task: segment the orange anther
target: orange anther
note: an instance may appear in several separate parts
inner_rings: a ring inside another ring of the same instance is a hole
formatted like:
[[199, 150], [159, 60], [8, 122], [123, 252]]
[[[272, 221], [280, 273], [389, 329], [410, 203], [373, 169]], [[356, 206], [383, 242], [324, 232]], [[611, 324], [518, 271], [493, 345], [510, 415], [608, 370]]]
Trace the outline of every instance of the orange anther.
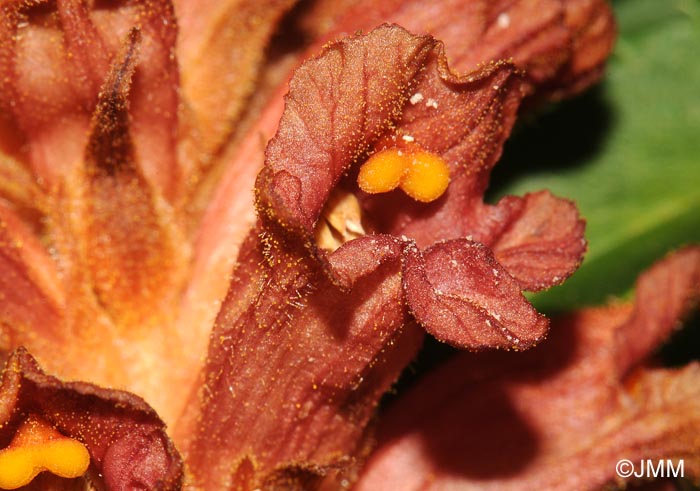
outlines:
[[430, 202], [439, 198], [446, 190], [450, 182], [449, 168], [446, 162], [439, 155], [424, 151], [419, 151], [410, 154], [410, 161], [402, 178], [400, 184], [400, 188], [407, 194], [414, 199], [421, 202]]
[[417, 201], [426, 202], [434, 201], [443, 195], [449, 184], [449, 166], [439, 155], [426, 151], [416, 145], [412, 145], [403, 149], [393, 148], [382, 150], [372, 155], [361, 167], [358, 176], [358, 186], [365, 192], [372, 194], [388, 192], [400, 187], [405, 193]]
[[90, 456], [84, 445], [76, 440], [67, 437], [61, 434], [46, 422], [36, 417], [30, 417], [21, 425], [9, 446], [0, 451], [0, 489], [15, 489], [28, 484], [41, 472], [48, 471], [60, 477], [71, 478], [79, 477], [85, 473], [90, 463]]
[[400, 150], [395, 148], [380, 151], [374, 154], [361, 166], [358, 178], [358, 184], [361, 189], [366, 192], [372, 194], [382, 193], [390, 191], [398, 187], [406, 166], [405, 154]]

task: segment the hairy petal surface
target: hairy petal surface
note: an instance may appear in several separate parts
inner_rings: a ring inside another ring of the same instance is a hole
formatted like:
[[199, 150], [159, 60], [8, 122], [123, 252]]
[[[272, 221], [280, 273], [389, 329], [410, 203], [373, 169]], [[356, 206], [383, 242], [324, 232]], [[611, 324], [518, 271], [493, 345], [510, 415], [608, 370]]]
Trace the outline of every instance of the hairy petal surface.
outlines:
[[[46, 270], [54, 272], [63, 301], [53, 308], [53, 316], [43, 319], [50, 322], [38, 329], [16, 319], [10, 326], [10, 347], [25, 345], [52, 371], [66, 377], [113, 386], [125, 386], [147, 397], [170, 421], [180, 412], [178, 402], [189, 389], [182, 382], [193, 377], [189, 373], [199, 360], [196, 353], [191, 354], [176, 332], [169, 329], [173, 305], [184, 282], [188, 257], [188, 250], [174, 210], [139, 164], [139, 145], [136, 138], [138, 117], [132, 109], [134, 93], [141, 80], [138, 68], [147, 52], [154, 49], [150, 39], [144, 39], [140, 29], [134, 28], [126, 36], [98, 95], [83, 156], [47, 197], [47, 240], [55, 252], [53, 258], [44, 257]], [[60, 339], [52, 336], [50, 343], [36, 332], [60, 332]], [[27, 239], [26, 251], [31, 251], [33, 242]], [[28, 296], [26, 302], [37, 301], [36, 296]], [[178, 359], [177, 366], [173, 368], [173, 359]]]
[[205, 159], [213, 156], [232, 132], [235, 124], [246, 109], [246, 102], [254, 90], [260, 66], [264, 62], [265, 48], [280, 18], [294, 4], [293, 0], [250, 1], [246, 0], [209, 1], [176, 0], [175, 4], [180, 34], [177, 45], [178, 60], [182, 70], [182, 101], [188, 106], [194, 120], [196, 144]]
[[407, 301], [414, 316], [426, 329], [438, 339], [458, 347], [476, 349], [487, 347], [512, 347], [516, 349], [526, 349], [543, 339], [549, 324], [546, 318], [537, 312], [521, 294], [520, 286], [494, 258], [490, 250], [480, 243], [457, 239], [436, 244], [421, 254], [416, 248], [407, 255], [404, 270], [404, 287]]
[[[364, 430], [379, 399], [416, 352], [422, 339], [422, 331], [406, 321], [401, 296], [400, 264], [398, 250], [382, 258], [365, 258], [356, 263], [357, 255], [340, 253], [332, 260], [354, 286], [347, 292], [332, 284], [316, 262], [309, 257], [301, 245], [255, 229], [243, 246], [233, 281], [212, 335], [202, 388], [177, 432], [192, 470], [194, 486], [206, 489], [292, 489], [305, 483], [310, 489], [329, 468], [349, 465], [365, 451]], [[402, 245], [388, 238], [383, 242], [391, 248]]]
[[37, 417], [47, 422], [61, 433], [84, 444], [90, 453], [90, 479], [110, 491], [135, 489], [168, 491], [180, 489], [183, 472], [182, 461], [165, 432], [165, 426], [153, 410], [141, 399], [129, 393], [104, 389], [82, 382], [64, 382], [45, 374], [27, 351], [21, 348], [11, 354], [4, 371], [0, 391], [0, 441], [6, 446], [20, 423], [30, 417]]
[[[441, 339], [469, 348], [531, 346], [542, 337], [548, 323], [522, 298], [520, 284], [498, 263], [486, 245], [462, 238], [440, 243], [441, 235], [415, 230], [426, 246], [421, 253], [412, 239], [397, 235], [390, 225], [394, 203], [377, 212], [381, 198], [354, 197], [352, 181], [356, 168], [370, 153], [394, 142], [410, 141], [445, 160], [456, 178], [453, 188], [431, 208], [408, 207], [423, 224], [448, 202], [454, 218], [472, 212], [472, 224], [491, 240], [514, 224], [522, 224], [510, 244], [519, 245], [532, 238], [537, 204], [507, 206], [500, 223], [489, 217], [494, 211], [484, 206], [473, 212], [456, 204], [480, 204], [490, 171], [513, 124], [524, 89], [511, 64], [495, 61], [461, 77], [449, 72], [440, 44], [428, 36], [414, 36], [398, 26], [383, 26], [364, 36], [357, 36], [332, 45], [300, 67], [293, 78], [278, 132], [267, 148], [266, 165], [258, 177], [256, 191], [260, 221], [242, 247], [229, 292], [216, 321], [199, 393], [192, 400], [177, 433], [193, 472], [192, 486], [208, 489], [305, 486], [313, 488], [330, 468], [347, 468], [365, 452], [365, 428], [379, 398], [416, 351], [423, 334], [407, 316], [406, 301], [418, 320]], [[360, 236], [329, 252], [315, 243], [316, 227], [331, 193], [344, 193], [364, 207], [378, 234]], [[555, 236], [544, 217], [539, 222], [542, 237]], [[418, 93], [433, 102], [419, 107], [410, 100]], [[408, 212], [402, 226], [407, 229], [414, 216]], [[579, 223], [577, 213], [561, 218]], [[460, 232], [468, 228], [458, 221]]]
[[[491, 208], [483, 203], [483, 194], [487, 187], [491, 170], [502, 153], [502, 148], [514, 124], [520, 102], [525, 93], [522, 78], [509, 63], [499, 62], [487, 64], [466, 75], [458, 76], [449, 71], [441, 51], [432, 52], [425, 69], [417, 79], [395, 130], [400, 141], [406, 135], [423, 148], [442, 157], [450, 166], [451, 183], [443, 197], [431, 203], [419, 203], [401, 193], [362, 197], [379, 229], [397, 235], [406, 235], [414, 239], [422, 249], [439, 239], [461, 238], [470, 235], [476, 240], [484, 242], [495, 233], [498, 222], [491, 217]], [[421, 102], [411, 104], [410, 97], [422, 96]]]
[[278, 132], [271, 141], [266, 152], [266, 165], [257, 178], [258, 210], [262, 215], [274, 219], [285, 226], [310, 235], [330, 192], [355, 159], [362, 157], [400, 115], [415, 77], [424, 66], [429, 52], [436, 47], [436, 42], [429, 37], [416, 37], [396, 26], [384, 26], [366, 35], [339, 42], [328, 47], [321, 56], [308, 61], [297, 70], [291, 82]]
[[700, 475], [700, 449], [697, 444], [700, 433], [700, 366], [695, 362], [681, 369], [645, 368], [639, 365], [669, 331], [700, 297], [698, 274], [700, 250], [694, 246], [669, 257], [640, 277], [635, 303], [581, 311], [554, 321], [550, 337], [538, 348], [516, 356], [501, 353], [465, 354], [448, 361], [389, 409], [380, 432], [380, 443], [355, 489], [362, 490], [403, 489], [407, 490], [490, 489], [596, 490], [613, 483], [622, 484], [615, 473], [615, 465], [622, 455], [636, 463], [641, 459], [684, 459], [686, 477]]
[[[422, 250], [441, 240], [480, 241], [479, 248], [468, 246], [461, 253], [447, 244], [434, 246], [424, 259], [417, 249], [406, 256], [404, 290], [409, 307], [426, 329], [440, 339], [464, 347], [529, 347], [541, 339], [548, 325], [519, 294], [524, 285], [537, 290], [560, 282], [577, 268], [585, 248], [583, 224], [572, 204], [546, 193], [508, 199], [494, 207], [482, 203], [489, 176], [513, 124], [523, 92], [522, 81], [507, 62], [492, 63], [464, 76], [456, 76], [448, 70], [441, 46], [429, 37], [414, 37], [397, 26], [384, 26], [364, 36], [334, 44], [321, 56], [300, 67], [292, 81], [280, 127], [267, 152], [266, 164], [257, 181], [258, 207], [263, 217], [304, 239], [312, 253], [325, 260], [312, 235], [333, 188], [353, 189], [354, 164], [376, 149], [409, 143], [443, 158], [450, 169], [452, 181], [445, 195], [431, 203], [420, 203], [399, 192], [371, 196], [355, 191], [370, 223], [376, 231], [413, 239]], [[504, 259], [519, 279], [515, 282], [483, 244], [492, 245], [501, 239]], [[477, 274], [485, 272], [488, 279], [478, 285]], [[396, 53], [409, 54], [408, 58], [390, 58]], [[558, 263], [550, 268], [547, 259], [554, 258]], [[469, 264], [462, 270], [449, 264]], [[390, 71], [387, 61], [398, 67]], [[533, 261], [524, 264], [523, 255]]]
[[65, 192], [82, 191], [77, 203], [79, 218], [72, 224], [75, 228], [69, 231], [73, 239], [84, 240], [81, 260], [87, 265], [92, 283], [100, 302], [111, 317], [132, 323], [136, 321], [147, 324], [152, 313], [167, 309], [177, 291], [171, 287], [181, 281], [183, 263], [179, 243], [184, 241], [184, 237], [178, 237], [177, 224], [173, 222], [173, 211], [159, 197], [136, 164], [135, 151], [129, 109], [129, 98], [133, 75], [139, 59], [140, 31], [132, 30], [101, 91], [91, 125], [91, 131], [86, 149], [84, 166], [74, 180], [69, 181]]
[[[393, 0], [380, 3], [368, 1], [332, 2], [310, 10], [309, 15], [314, 22], [320, 18], [322, 25], [314, 25], [314, 33], [323, 35], [299, 57], [299, 61], [319, 51], [327, 42], [353, 32], [370, 30], [384, 22], [394, 22], [418, 34], [430, 34], [445, 43], [447, 56], [454, 71], [467, 72], [474, 70], [477, 65], [500, 59], [512, 59], [519, 68], [524, 69], [528, 84], [535, 87], [534, 100], [553, 93], [557, 97], [582, 90], [596, 81], [612, 48], [615, 32], [611, 8], [605, 0], [584, 0], [578, 1], [544, 0], [493, 1], [489, 0], [449, 0], [433, 2]], [[219, 271], [227, 272], [248, 229], [248, 223], [254, 222], [252, 207], [244, 196], [252, 188], [256, 173], [264, 161], [264, 142], [273, 136], [284, 107], [281, 99], [287, 90], [286, 84], [279, 88], [230, 161], [202, 221], [197, 247], [196, 264], [201, 278], [197, 284], [208, 284], [214, 298], [222, 297], [226, 286]], [[552, 280], [557, 276], [561, 279], [567, 275], [554, 272], [546, 278], [536, 277], [530, 272], [526, 281], [522, 273], [516, 274], [535, 289], [560, 282]], [[595, 45], [587, 42], [590, 31], [596, 41]], [[571, 62], [585, 58], [586, 65]], [[301, 24], [310, 18], [302, 15]], [[478, 205], [470, 203], [470, 210]]]
[[35, 2], [11, 1], [3, 3], [0, 27], [0, 106], [12, 115], [14, 123], [26, 142], [28, 151], [24, 158], [45, 189], [50, 190], [81, 160], [92, 112], [113, 58], [118, 52], [123, 39], [132, 27], [139, 27], [144, 38], [144, 56], [149, 62], [138, 67], [132, 96], [132, 115], [138, 163], [148, 180], [170, 200], [177, 194], [179, 176], [175, 153], [175, 139], [177, 135], [177, 68], [173, 52], [176, 33], [172, 7], [164, 0], [146, 0], [133, 4], [90, 11], [85, 2], [77, 0], [61, 0], [54, 5], [40, 0]]

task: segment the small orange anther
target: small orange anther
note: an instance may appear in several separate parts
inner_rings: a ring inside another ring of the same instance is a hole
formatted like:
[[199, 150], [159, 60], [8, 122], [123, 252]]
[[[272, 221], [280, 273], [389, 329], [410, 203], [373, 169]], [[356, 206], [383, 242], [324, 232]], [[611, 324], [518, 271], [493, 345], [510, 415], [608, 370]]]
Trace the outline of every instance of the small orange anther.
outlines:
[[85, 473], [90, 463], [90, 456], [84, 445], [78, 441], [64, 436], [46, 422], [36, 417], [29, 417], [19, 428], [8, 448], [0, 450], [0, 489], [15, 489], [28, 484], [41, 472], [48, 471], [60, 477], [71, 478], [79, 477]]
[[374, 154], [361, 166], [358, 178], [358, 184], [360, 188], [367, 193], [372, 194], [382, 193], [390, 191], [398, 187], [401, 179], [404, 172], [406, 163], [405, 156], [401, 150], [394, 148], [380, 151]]
[[450, 179], [449, 168], [446, 162], [439, 155], [424, 151], [419, 151], [410, 154], [410, 161], [402, 178], [400, 183], [400, 187], [403, 191], [414, 199], [421, 202], [430, 202], [435, 200], [444, 194], [449, 184]]
[[372, 155], [361, 167], [358, 176], [358, 186], [365, 192], [372, 194], [388, 192], [400, 187], [405, 193], [417, 201], [426, 202], [434, 201], [444, 194], [450, 182], [449, 166], [441, 156], [427, 151], [414, 144], [411, 136], [410, 145], [402, 149], [396, 148], [390, 148], [382, 150]]

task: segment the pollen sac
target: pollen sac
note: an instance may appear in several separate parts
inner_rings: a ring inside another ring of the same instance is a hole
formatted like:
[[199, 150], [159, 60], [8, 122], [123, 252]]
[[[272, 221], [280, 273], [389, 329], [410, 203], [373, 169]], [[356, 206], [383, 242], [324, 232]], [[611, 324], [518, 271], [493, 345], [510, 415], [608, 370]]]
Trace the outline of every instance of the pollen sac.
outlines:
[[78, 441], [62, 435], [47, 423], [35, 417], [31, 417], [21, 425], [10, 444], [7, 448], [0, 450], [0, 489], [15, 489], [29, 484], [40, 472], [48, 471], [60, 477], [69, 478], [81, 477], [87, 470], [90, 463], [90, 456], [84, 445]]
[[414, 199], [421, 202], [430, 202], [435, 200], [444, 194], [449, 184], [450, 178], [448, 165], [440, 156], [426, 151], [420, 151], [409, 154], [410, 160], [406, 168], [400, 183], [400, 188], [408, 195]]
[[424, 150], [417, 145], [404, 148], [391, 148], [380, 151], [374, 154], [361, 166], [357, 181], [361, 190], [370, 194], [377, 194], [391, 191], [399, 187], [410, 197], [421, 202], [431, 202], [443, 195], [447, 188], [450, 180], [449, 167], [443, 158], [436, 154]]
[[361, 167], [358, 177], [358, 186], [365, 192], [371, 194], [377, 194], [391, 191], [398, 187], [405, 170], [406, 164], [405, 154], [400, 150], [396, 148], [391, 148], [374, 153]]

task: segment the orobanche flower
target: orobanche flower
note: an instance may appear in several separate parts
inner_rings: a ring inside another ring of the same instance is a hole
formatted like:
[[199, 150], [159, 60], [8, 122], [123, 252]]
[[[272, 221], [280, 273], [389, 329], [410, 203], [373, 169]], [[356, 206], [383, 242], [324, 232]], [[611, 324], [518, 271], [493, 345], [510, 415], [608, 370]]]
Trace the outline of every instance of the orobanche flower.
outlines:
[[[0, 26], [0, 294], [0, 350], [7, 359], [0, 396], [0, 488], [190, 489], [221, 490], [348, 488], [354, 482], [373, 448], [372, 421], [379, 401], [419, 350], [426, 332], [459, 348], [525, 350], [544, 340], [549, 323], [521, 294], [561, 283], [578, 267], [585, 251], [584, 224], [573, 203], [544, 191], [483, 203], [490, 176], [519, 113], [534, 105], [580, 92], [600, 77], [614, 38], [613, 16], [605, 1], [480, 1], [317, 4], [295, 19], [318, 39], [295, 53], [298, 65], [287, 84], [286, 65], [265, 64], [265, 48], [292, 1], [208, 2], [151, 0], [116, 2], [58, 1], [4, 1]], [[279, 89], [263, 88], [264, 76], [279, 82]], [[247, 102], [268, 99], [266, 107]]]

